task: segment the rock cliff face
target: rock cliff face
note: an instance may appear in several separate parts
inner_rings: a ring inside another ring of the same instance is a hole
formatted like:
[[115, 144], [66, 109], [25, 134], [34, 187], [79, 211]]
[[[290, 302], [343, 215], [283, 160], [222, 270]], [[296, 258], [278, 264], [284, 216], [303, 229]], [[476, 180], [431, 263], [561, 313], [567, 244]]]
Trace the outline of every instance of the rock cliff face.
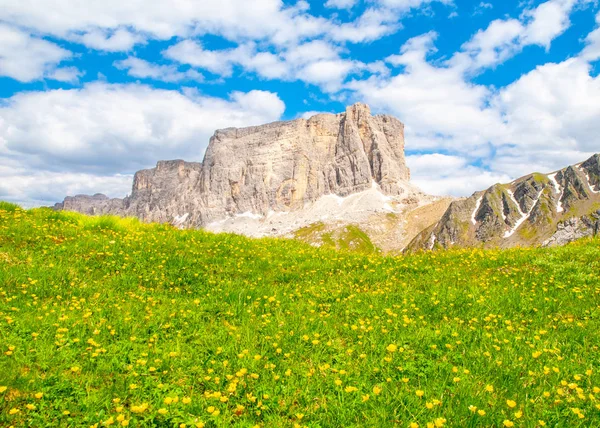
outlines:
[[560, 245], [585, 236], [597, 234], [600, 228], [600, 155], [596, 154], [584, 162], [563, 169], [547, 175], [536, 173], [525, 176], [506, 185], [497, 184], [484, 191], [477, 192], [468, 198], [452, 202], [440, 220], [417, 235], [407, 248], [411, 250], [445, 248], [456, 246], [510, 247], [520, 245]]
[[201, 227], [217, 221], [237, 216], [250, 216], [265, 217], [274, 212], [295, 212], [327, 195], [342, 197], [370, 190], [374, 185], [381, 194], [397, 198], [413, 198], [420, 193], [408, 184], [409, 170], [405, 164], [403, 123], [388, 115], [372, 116], [367, 105], [355, 104], [340, 114], [319, 114], [307, 120], [301, 119], [239, 129], [231, 128], [216, 131], [209, 144], [202, 163], [185, 162], [181, 160], [159, 161], [156, 168], [140, 171], [135, 174], [131, 195], [123, 199], [110, 199], [102, 195], [68, 197], [54, 208], [84, 212], [88, 214], [112, 214], [138, 217], [146, 221], [169, 222], [182, 227]]

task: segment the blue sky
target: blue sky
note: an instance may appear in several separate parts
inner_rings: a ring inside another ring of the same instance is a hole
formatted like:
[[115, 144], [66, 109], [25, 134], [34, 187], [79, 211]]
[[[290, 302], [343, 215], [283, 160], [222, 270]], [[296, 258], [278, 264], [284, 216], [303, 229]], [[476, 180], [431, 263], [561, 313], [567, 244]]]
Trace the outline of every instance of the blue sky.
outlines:
[[582, 160], [600, 150], [600, 81], [597, 76], [600, 53], [600, 16], [597, 1], [577, 0], [515, 1], [415, 0], [242, 1], [148, 0], [85, 2], [78, 0], [46, 0], [42, 6], [34, 0], [0, 0], [0, 198], [30, 205], [54, 203], [67, 194], [102, 192], [114, 197], [128, 194], [134, 171], [152, 166], [160, 159], [200, 160], [215, 128], [252, 125], [307, 116], [316, 112], [342, 112], [349, 103], [367, 102], [374, 113], [393, 114], [406, 124], [406, 151], [414, 182], [429, 193], [461, 195], [534, 171], [548, 172]]

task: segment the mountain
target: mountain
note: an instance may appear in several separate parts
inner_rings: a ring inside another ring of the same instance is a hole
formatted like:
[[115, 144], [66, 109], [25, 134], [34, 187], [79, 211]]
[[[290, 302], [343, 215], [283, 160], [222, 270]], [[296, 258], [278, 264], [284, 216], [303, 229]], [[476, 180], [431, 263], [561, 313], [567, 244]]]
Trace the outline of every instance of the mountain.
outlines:
[[[404, 125], [396, 118], [386, 115], [372, 115], [368, 106], [357, 102], [339, 114], [319, 114], [307, 119], [297, 119], [238, 129], [230, 128], [216, 131], [210, 141], [202, 163], [179, 160], [159, 161], [155, 167], [135, 173], [131, 195], [121, 199], [110, 199], [103, 195], [67, 197], [54, 208], [93, 214], [112, 214], [137, 217], [145, 221], [168, 222], [183, 228], [200, 227], [215, 231], [229, 231], [254, 236], [295, 236], [319, 246], [329, 240], [350, 239], [344, 231], [349, 225], [358, 225], [366, 230], [368, 240], [374, 239], [376, 246], [386, 249], [402, 248], [424, 227], [438, 218], [452, 199], [427, 196], [409, 183], [410, 173], [404, 157]], [[411, 219], [409, 213], [430, 204], [434, 212]]]
[[409, 251], [424, 249], [447, 248], [455, 246], [511, 247], [523, 245], [560, 245], [585, 236], [596, 235], [600, 230], [600, 155], [596, 154], [585, 161], [549, 174], [532, 173], [507, 184], [497, 184], [484, 191], [477, 192], [468, 198], [452, 202], [439, 221], [419, 233], [408, 246]]
[[386, 115], [372, 115], [368, 106], [357, 102], [339, 114], [319, 114], [307, 119], [276, 122], [259, 126], [217, 130], [210, 141], [202, 163], [181, 160], [159, 161], [155, 168], [139, 171], [135, 174], [131, 194], [123, 199], [111, 199], [102, 194], [67, 197], [54, 209], [76, 211], [88, 214], [111, 214], [136, 217], [149, 222], [166, 222], [181, 228], [203, 228], [216, 232], [232, 232], [254, 237], [269, 236], [285, 236], [303, 240], [317, 246], [330, 246], [365, 251], [400, 251], [475, 246], [504, 248], [522, 245], [559, 245], [581, 237], [596, 234], [600, 228], [600, 156], [596, 154], [584, 162], [547, 174], [533, 173], [507, 184], [497, 184], [468, 198], [437, 197], [424, 194], [409, 182], [410, 174], [404, 155], [404, 125], [396, 118]]

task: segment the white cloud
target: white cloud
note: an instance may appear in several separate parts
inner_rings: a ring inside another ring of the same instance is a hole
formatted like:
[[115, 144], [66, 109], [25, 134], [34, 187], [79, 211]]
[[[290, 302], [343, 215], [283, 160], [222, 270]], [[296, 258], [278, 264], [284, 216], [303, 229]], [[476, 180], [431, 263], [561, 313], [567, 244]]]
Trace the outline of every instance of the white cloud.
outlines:
[[107, 0], [100, 2], [93, 1], [85, 2], [85, 7], [74, 7], [73, 2], [62, 0], [46, 0], [42, 5], [36, 0], [0, 0], [0, 19], [17, 25], [62, 38], [80, 38], [81, 42], [95, 49], [118, 50], [127, 50], [147, 37], [165, 40], [175, 36], [184, 37], [208, 33], [221, 35], [232, 40], [251, 39], [270, 39], [279, 44], [322, 33], [326, 20], [306, 13], [306, 2], [298, 2], [295, 6], [287, 7], [279, 0], [222, 0], [218, 2], [211, 1], [181, 0], [174, 2], [167, 0]]
[[526, 29], [519, 20], [513, 19], [506, 20], [495, 20], [484, 30], [479, 31], [466, 43], [462, 47], [462, 52], [455, 54], [449, 63], [467, 71], [478, 70], [483, 68], [492, 67], [503, 62], [514, 55], [521, 50], [519, 39]]
[[598, 138], [600, 131], [600, 124], [597, 119], [600, 115], [600, 77], [591, 77], [589, 64], [579, 58], [572, 58], [560, 63], [550, 63], [538, 67], [501, 91], [493, 102], [494, 107], [500, 111], [507, 126], [506, 145], [500, 149], [495, 160], [496, 167], [512, 174], [522, 173], [526, 168], [541, 171], [548, 171], [570, 163], [581, 161], [593, 153], [599, 151]]
[[[55, 71], [56, 66], [63, 61], [68, 59], [72, 56], [71, 52], [60, 47], [55, 44], [39, 38], [31, 36], [27, 33], [0, 22], [0, 75], [7, 76], [22, 82], [28, 82], [41, 79], [45, 77], [50, 78]], [[60, 73], [57, 76], [59, 81], [65, 75]]]
[[224, 76], [230, 76], [232, 72], [232, 65], [235, 61], [241, 48], [236, 49], [212, 50], [205, 50], [201, 43], [190, 40], [184, 40], [170, 47], [162, 53], [165, 57], [179, 62], [180, 63], [187, 64]]
[[525, 11], [524, 15], [529, 21], [527, 24], [525, 33], [523, 35], [523, 44], [535, 44], [543, 46], [548, 49], [552, 40], [565, 31], [570, 25], [569, 15], [578, 0], [551, 0], [541, 4], [536, 9]]
[[397, 115], [406, 125], [407, 140], [413, 150], [445, 149], [478, 156], [485, 155], [489, 149], [486, 145], [489, 140], [502, 133], [502, 124], [498, 113], [485, 106], [491, 94], [490, 90], [484, 86], [472, 84], [466, 81], [461, 71], [451, 67], [435, 66], [427, 62], [427, 55], [435, 50], [433, 43], [436, 33], [428, 33], [410, 40], [401, 48], [401, 54], [389, 57], [388, 61], [394, 65], [403, 67], [402, 72], [389, 77], [383, 76], [349, 82], [347, 87], [355, 92], [355, 98], [366, 101], [377, 109]]
[[[256, 125], [279, 119], [285, 107], [276, 94], [262, 91], [235, 92], [227, 99], [210, 97], [190, 91], [185, 95], [179, 92], [155, 89], [142, 85], [113, 85], [95, 82], [79, 89], [21, 93], [6, 100], [0, 107], [0, 157], [5, 168], [0, 165], [1, 183], [0, 199], [37, 200], [48, 199], [39, 195], [49, 193], [57, 197], [69, 193], [88, 191], [100, 182], [96, 189], [121, 189], [120, 184], [126, 180], [116, 174], [124, 173], [129, 174], [139, 169], [152, 166], [160, 159], [183, 158], [189, 160], [201, 160], [210, 137], [217, 128]], [[118, 195], [116, 190], [110, 194]]]
[[10, 201], [26, 207], [41, 206], [49, 206], [62, 200], [67, 195], [102, 193], [110, 197], [121, 197], [130, 193], [133, 176], [117, 174], [112, 176], [100, 176], [83, 173], [55, 172], [45, 171], [33, 171], [22, 168], [13, 169], [0, 166], [0, 200]]
[[326, 91], [333, 92], [340, 88], [342, 82], [348, 74], [354, 67], [354, 64], [350, 61], [342, 60], [320, 60], [322, 61], [313, 62], [308, 64], [302, 68], [299, 74], [304, 81], [320, 86]]
[[269, 79], [299, 80], [316, 85], [329, 92], [339, 91], [342, 83], [351, 72], [369, 68], [375, 71], [372, 66], [355, 61], [341, 58], [339, 48], [327, 42], [320, 40], [316, 40], [293, 46], [276, 54], [271, 52], [258, 52], [255, 44], [250, 43], [230, 49], [214, 50], [206, 50], [200, 43], [189, 40], [185, 40], [169, 48], [163, 52], [164, 56], [183, 64], [188, 64], [227, 77], [231, 75], [235, 66], [239, 66], [248, 71], [257, 73], [261, 77]]
[[474, 16], [482, 14], [487, 10], [489, 10], [493, 9], [493, 4], [486, 2], [481, 1], [475, 8], [472, 15]]
[[427, 154], [422, 154], [408, 155], [406, 158], [409, 167], [414, 171], [413, 176], [417, 173], [417, 176], [430, 176], [441, 170], [447, 175], [456, 170], [463, 168], [468, 165], [468, 161], [466, 158], [438, 153], [431, 153]]
[[475, 166], [469, 165], [469, 159], [461, 157], [434, 153], [436, 154], [412, 155], [407, 156], [407, 163], [411, 170], [411, 181], [427, 193], [437, 195], [449, 195], [460, 196], [469, 195], [478, 190], [484, 189], [496, 183], [510, 181], [510, 177], [505, 174], [491, 172]]
[[400, 27], [397, 13], [384, 8], [369, 8], [355, 21], [340, 24], [331, 28], [329, 35], [333, 40], [340, 41], [348, 41], [354, 43], [361, 43], [375, 40], [386, 35], [396, 32]]
[[79, 78], [85, 74], [75, 67], [62, 67], [57, 69], [56, 69], [48, 74], [47, 77], [50, 79], [67, 83], [71, 83], [74, 84], [79, 82]]
[[331, 8], [344, 9], [349, 9], [353, 7], [359, 1], [357, 0], [327, 0], [326, 4], [325, 2], [325, 7]]
[[[332, 25], [326, 36], [333, 40], [341, 42], [362, 43], [376, 40], [380, 38], [397, 32], [402, 26], [400, 22], [402, 17], [412, 10], [417, 10], [426, 8], [433, 3], [438, 3], [446, 5], [452, 5], [454, 0], [374, 0], [357, 19], [351, 22], [347, 22], [336, 25]], [[344, 4], [346, 0], [341, 0]]]
[[410, 157], [414, 181], [426, 191], [440, 190], [434, 193], [467, 194], [478, 188], [483, 188], [495, 181], [506, 181], [534, 171], [549, 172], [583, 160], [599, 150], [597, 137], [600, 133], [600, 77], [591, 75], [591, 67], [585, 56], [539, 66], [508, 86], [499, 90], [472, 83], [461, 67], [446, 63], [431, 63], [427, 56], [434, 51], [435, 33], [429, 33], [409, 40], [401, 49], [401, 53], [388, 58], [388, 63], [400, 67], [400, 71], [388, 76], [383, 75], [350, 82], [346, 87], [354, 92], [351, 98], [368, 102], [374, 111], [383, 111], [397, 115], [406, 125], [407, 147], [411, 150], [449, 153], [446, 155], [415, 155]]
[[519, 20], [511, 18], [493, 20], [485, 30], [480, 30], [467, 42], [462, 47], [461, 51], [455, 54], [449, 61], [450, 66], [458, 67], [469, 73], [476, 73], [483, 69], [497, 66], [522, 51], [525, 46], [532, 45], [539, 45], [548, 49], [552, 41], [566, 30], [570, 25], [569, 15], [577, 4], [584, 4], [588, 0], [549, 0], [532, 9], [525, 10]]
[[377, 0], [378, 3], [389, 8], [397, 10], [402, 10], [417, 9], [437, 2], [442, 4], [449, 5], [453, 4], [455, 2], [452, 0]]
[[119, 28], [114, 31], [103, 29], [95, 29], [87, 31], [80, 35], [76, 35], [69, 37], [93, 49], [112, 52], [124, 51], [128, 51], [132, 49], [134, 45], [141, 43], [145, 40], [143, 37], [126, 29]]
[[[335, 16], [329, 19], [311, 14], [309, 2], [298, 0], [291, 5], [279, 0], [224, 0], [218, 1], [179, 0], [175, 2], [167, 0], [121, 0], [87, 1], [84, 7], [75, 7], [69, 0], [45, 0], [42, 5], [38, 0], [0, 0], [0, 21], [10, 22], [35, 32], [82, 43], [94, 49], [110, 51], [129, 51], [136, 45], [150, 39], [167, 40], [174, 37], [187, 38], [209, 34], [219, 35], [236, 42], [264, 41], [277, 46], [288, 46], [319, 37], [330, 38], [342, 42], [349, 41], [356, 42], [371, 41], [400, 29], [398, 22], [408, 11], [426, 8], [433, 3], [451, 5], [453, 0], [369, 0], [370, 6], [353, 22], [340, 23]], [[350, 8], [359, 0], [328, 0], [327, 7]]]
[[585, 40], [586, 46], [583, 51], [581, 57], [588, 61], [594, 61], [600, 59], [600, 12], [596, 16], [596, 22], [599, 26], [595, 30], [588, 34]]
[[121, 69], [126, 69], [130, 76], [143, 79], [152, 79], [167, 82], [176, 82], [189, 80], [192, 81], [203, 81], [203, 76], [195, 70], [191, 69], [184, 72], [179, 71], [177, 67], [173, 65], [161, 65], [153, 64], [147, 61], [134, 57], [130, 57], [124, 60], [114, 62], [114, 67]]

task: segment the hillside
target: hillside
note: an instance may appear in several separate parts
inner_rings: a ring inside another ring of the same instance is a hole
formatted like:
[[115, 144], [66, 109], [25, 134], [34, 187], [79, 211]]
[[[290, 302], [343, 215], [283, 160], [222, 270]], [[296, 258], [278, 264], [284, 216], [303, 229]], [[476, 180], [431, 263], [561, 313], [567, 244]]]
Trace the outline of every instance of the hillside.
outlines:
[[251, 239], [229, 234], [216, 234], [111, 217], [88, 217], [75, 213], [45, 209], [25, 210], [0, 202], [0, 426], [157, 426], [172, 426], [354, 427], [600, 426], [600, 240], [588, 238], [562, 247], [500, 250], [458, 249], [390, 257], [337, 252], [284, 239]]

